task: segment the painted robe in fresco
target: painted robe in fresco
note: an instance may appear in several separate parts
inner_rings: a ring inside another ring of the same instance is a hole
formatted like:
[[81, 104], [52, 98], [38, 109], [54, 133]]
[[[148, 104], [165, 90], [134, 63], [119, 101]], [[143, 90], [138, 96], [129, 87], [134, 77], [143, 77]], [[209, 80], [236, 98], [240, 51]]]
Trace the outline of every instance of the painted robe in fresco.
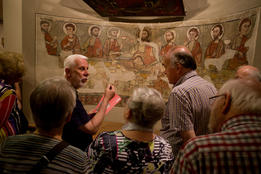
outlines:
[[218, 58], [222, 56], [225, 52], [225, 45], [223, 40], [219, 40], [218, 42], [215, 41], [211, 41], [208, 46], [205, 53], [205, 58]]
[[87, 51], [86, 52], [84, 55], [88, 57], [102, 57], [102, 43], [100, 39], [96, 37], [92, 37], [85, 43], [84, 47]]
[[228, 68], [230, 69], [234, 69], [241, 65], [248, 64], [247, 58], [246, 54], [249, 48], [245, 46], [245, 44], [248, 39], [248, 37], [243, 35], [243, 36], [238, 35], [237, 38], [236, 36], [232, 42], [232, 49], [235, 50], [236, 50], [236, 52], [234, 56], [230, 61], [229, 59]]

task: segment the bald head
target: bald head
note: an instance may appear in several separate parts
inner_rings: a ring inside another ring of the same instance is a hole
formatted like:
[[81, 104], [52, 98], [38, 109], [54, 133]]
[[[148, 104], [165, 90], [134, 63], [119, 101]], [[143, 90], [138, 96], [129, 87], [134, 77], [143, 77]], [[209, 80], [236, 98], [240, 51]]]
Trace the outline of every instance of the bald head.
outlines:
[[235, 75], [235, 78], [246, 79], [247, 77], [247, 79], [251, 78], [249, 79], [254, 79], [258, 81], [261, 81], [261, 74], [258, 68], [255, 67], [250, 65], [242, 65], [244, 66], [240, 66], [237, 71]]
[[166, 57], [170, 59], [170, 63], [173, 67], [177, 63], [181, 64], [184, 68], [187, 68], [192, 70], [196, 70], [197, 66], [195, 61], [192, 55], [192, 54], [188, 48], [182, 45], [178, 45], [169, 51], [168, 52], [166, 56]]
[[185, 46], [181, 45], [179, 45], [173, 48], [173, 54], [181, 53], [182, 54], [187, 54], [191, 56], [192, 56], [192, 54], [190, 50]]

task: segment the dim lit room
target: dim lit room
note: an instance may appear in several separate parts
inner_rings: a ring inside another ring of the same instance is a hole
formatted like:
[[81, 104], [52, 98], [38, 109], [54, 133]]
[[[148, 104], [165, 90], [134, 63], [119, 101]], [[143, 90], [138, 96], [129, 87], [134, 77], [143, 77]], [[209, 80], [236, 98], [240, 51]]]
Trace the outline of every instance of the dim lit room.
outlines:
[[261, 173], [261, 168], [261, 30], [261, 0], [253, 0], [107, 0], [0, 0], [0, 158], [0, 173], [219, 173]]

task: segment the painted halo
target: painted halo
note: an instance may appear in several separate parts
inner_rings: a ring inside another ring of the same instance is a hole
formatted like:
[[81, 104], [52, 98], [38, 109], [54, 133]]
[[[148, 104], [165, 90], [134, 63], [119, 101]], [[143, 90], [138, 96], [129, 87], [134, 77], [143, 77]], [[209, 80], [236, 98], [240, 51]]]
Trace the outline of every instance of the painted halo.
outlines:
[[75, 30], [74, 28], [73, 34], [75, 34], [77, 30], [77, 28], [75, 24], [73, 23], [66, 23], [63, 25], [63, 29], [64, 33], [68, 35], [66, 28], [66, 25], [70, 24], [74, 26]]

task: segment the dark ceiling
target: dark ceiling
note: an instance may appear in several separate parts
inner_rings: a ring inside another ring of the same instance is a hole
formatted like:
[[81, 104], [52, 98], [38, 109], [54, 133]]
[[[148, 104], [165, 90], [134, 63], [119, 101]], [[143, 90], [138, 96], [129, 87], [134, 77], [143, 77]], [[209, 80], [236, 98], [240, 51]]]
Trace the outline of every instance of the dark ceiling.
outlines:
[[[175, 18], [177, 20], [182, 20], [185, 15], [184, 5], [182, 0], [127, 0], [82, 0], [97, 12], [100, 16], [105, 17], [109, 17], [109, 19], [117, 19], [118, 17], [125, 17], [133, 16], [148, 17], [155, 16], [168, 17], [168, 21], [170, 18], [169, 17]], [[124, 21], [122, 20], [124, 19], [120, 18], [120, 21]], [[136, 18], [134, 22], [137, 22]], [[128, 21], [130, 20], [129, 18]]]

